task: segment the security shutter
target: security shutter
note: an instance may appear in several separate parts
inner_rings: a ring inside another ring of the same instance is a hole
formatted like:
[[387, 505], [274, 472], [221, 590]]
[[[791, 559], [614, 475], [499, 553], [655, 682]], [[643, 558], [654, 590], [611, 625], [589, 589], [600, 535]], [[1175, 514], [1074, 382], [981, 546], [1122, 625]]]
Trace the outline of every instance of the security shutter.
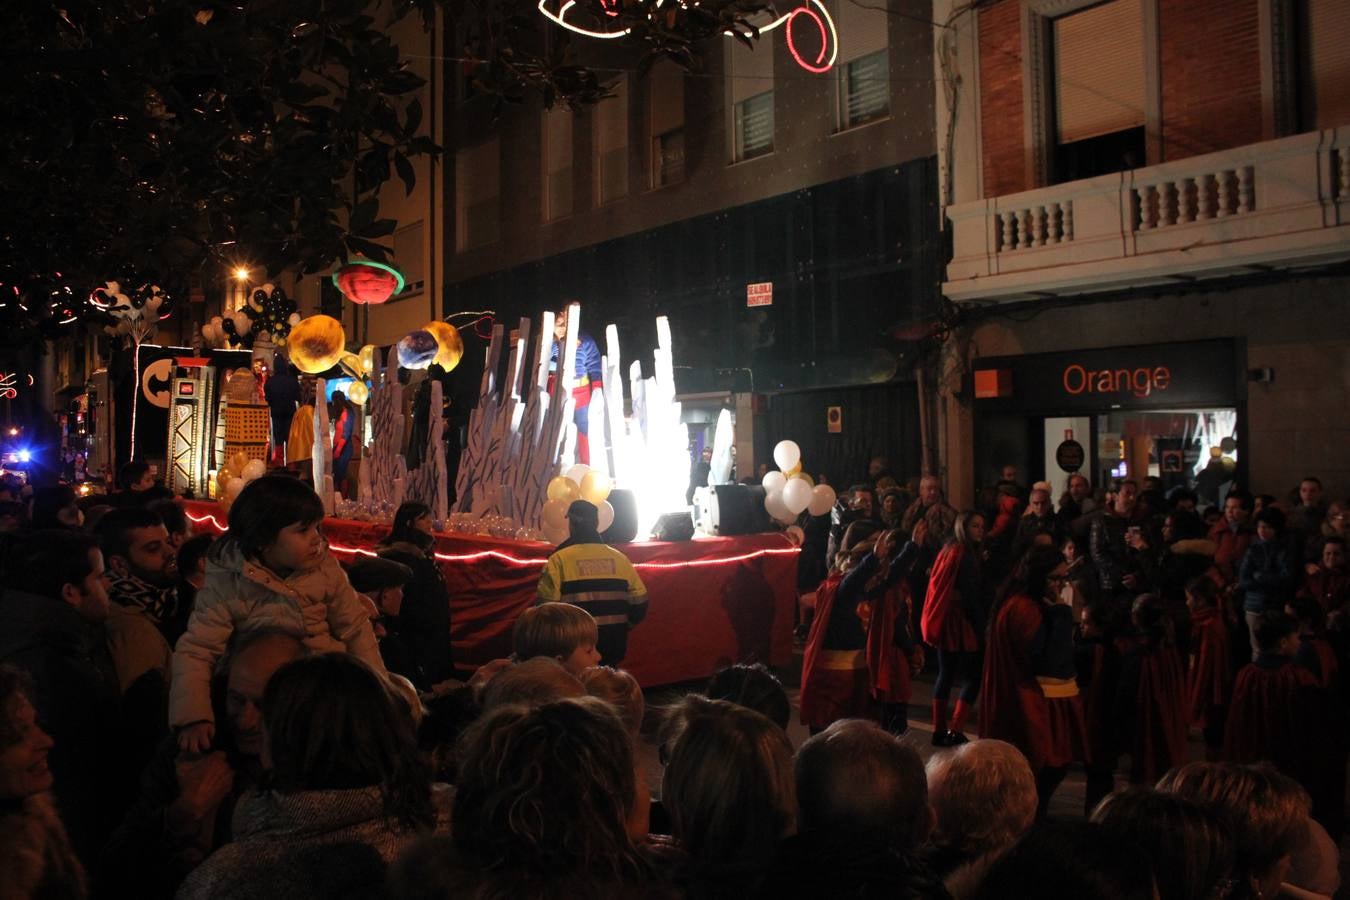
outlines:
[[1058, 144], [1067, 144], [1098, 136], [1123, 131], [1144, 125], [1145, 93], [1145, 63], [1143, 43], [1143, 14], [1141, 0], [1113, 0], [1057, 19], [1053, 21], [1054, 73]]
[[627, 77], [618, 80], [611, 88], [612, 96], [600, 102], [596, 108], [596, 154], [599, 173], [599, 202], [603, 204], [626, 196], [628, 192], [628, 112]]
[[1304, 31], [1304, 45], [1307, 58], [1304, 68], [1310, 80], [1304, 91], [1311, 105], [1308, 126], [1321, 129], [1350, 124], [1350, 0], [1307, 0]]

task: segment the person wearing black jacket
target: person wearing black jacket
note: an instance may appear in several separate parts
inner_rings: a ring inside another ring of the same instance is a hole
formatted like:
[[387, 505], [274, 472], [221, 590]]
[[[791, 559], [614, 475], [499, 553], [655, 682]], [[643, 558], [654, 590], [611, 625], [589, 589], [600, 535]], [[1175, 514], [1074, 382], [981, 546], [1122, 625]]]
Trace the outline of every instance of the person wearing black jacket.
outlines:
[[412, 577], [412, 570], [407, 566], [389, 559], [376, 557], [363, 559], [348, 569], [348, 576], [353, 588], [373, 601], [380, 614], [374, 625], [382, 659], [388, 672], [406, 677], [421, 691], [429, 691], [432, 685], [418, 659], [407, 645], [400, 615], [403, 606], [405, 586]]
[[422, 503], [408, 500], [397, 509], [390, 535], [375, 549], [380, 557], [407, 566], [413, 573], [404, 586], [399, 621], [401, 640], [430, 684], [437, 684], [454, 677], [450, 632], [451, 618], [448, 590], [440, 565], [434, 556], [435, 541], [430, 507]]

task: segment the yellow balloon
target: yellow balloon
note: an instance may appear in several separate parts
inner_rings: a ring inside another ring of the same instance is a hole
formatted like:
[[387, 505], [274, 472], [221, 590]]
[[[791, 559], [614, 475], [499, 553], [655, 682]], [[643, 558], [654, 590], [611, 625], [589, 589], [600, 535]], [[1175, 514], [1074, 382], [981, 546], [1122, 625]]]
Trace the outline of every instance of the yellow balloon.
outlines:
[[341, 357], [340, 364], [348, 373], [354, 377], [358, 377], [362, 374], [360, 357], [356, 354], [352, 353], [346, 353]]
[[545, 528], [554, 530], [567, 527], [567, 515], [568, 503], [556, 500], [549, 500], [543, 507], [542, 516]]
[[375, 356], [377, 348], [374, 345], [368, 344], [361, 348], [359, 355], [360, 365], [360, 369], [363, 375], [368, 375], [373, 371], [375, 360]]
[[[808, 474], [804, 472], [799, 471], [790, 477], [806, 481], [812, 488], [816, 485], [812, 477]], [[799, 463], [798, 469], [800, 469], [800, 465]]]
[[464, 348], [462, 339], [456, 327], [441, 321], [432, 321], [423, 326], [423, 330], [432, 334], [438, 345], [438, 352], [433, 362], [438, 365], [447, 372], [452, 371], [458, 364], [462, 357]]
[[321, 374], [336, 365], [344, 355], [345, 333], [340, 321], [325, 315], [312, 315], [302, 320], [292, 328], [288, 341], [291, 362], [304, 374]]
[[580, 493], [577, 485], [563, 476], [556, 476], [547, 484], [547, 495], [550, 501], [557, 501], [561, 503], [568, 504], [580, 498]]
[[598, 506], [608, 498], [612, 488], [612, 481], [607, 475], [591, 470], [583, 477], [580, 487], [580, 498]]
[[353, 381], [349, 386], [347, 392], [347, 396], [350, 401], [359, 406], [364, 406], [369, 397], [369, 391], [368, 387], [364, 381]]
[[236, 476], [241, 474], [250, 461], [249, 456], [241, 450], [236, 452], [231, 456], [227, 467], [231, 474]]
[[784, 475], [788, 478], [795, 476], [802, 472], [802, 464], [800, 461], [790, 469], [784, 471]]

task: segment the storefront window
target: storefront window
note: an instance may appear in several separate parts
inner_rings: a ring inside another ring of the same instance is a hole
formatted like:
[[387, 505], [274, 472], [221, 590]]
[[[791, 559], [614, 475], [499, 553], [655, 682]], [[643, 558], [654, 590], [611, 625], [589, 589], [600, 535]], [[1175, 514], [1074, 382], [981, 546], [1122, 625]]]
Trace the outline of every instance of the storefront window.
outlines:
[[1165, 491], [1177, 487], [1185, 487], [1197, 491], [1203, 505], [1219, 503], [1236, 475], [1239, 450], [1237, 443], [1237, 410], [1230, 408], [1217, 409], [1161, 411], [1116, 411], [1096, 417], [1097, 445], [1096, 481], [1102, 485], [1123, 477], [1139, 481], [1148, 476], [1161, 479]]

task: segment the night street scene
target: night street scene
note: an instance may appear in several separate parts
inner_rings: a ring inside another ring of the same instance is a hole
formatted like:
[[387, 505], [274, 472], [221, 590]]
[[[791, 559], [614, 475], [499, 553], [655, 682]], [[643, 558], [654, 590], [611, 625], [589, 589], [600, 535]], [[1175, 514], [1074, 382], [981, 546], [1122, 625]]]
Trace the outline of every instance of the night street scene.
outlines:
[[0, 900], [1312, 900], [1350, 897], [1350, 533], [1350, 0], [11, 0], [5, 10], [0, 156]]

